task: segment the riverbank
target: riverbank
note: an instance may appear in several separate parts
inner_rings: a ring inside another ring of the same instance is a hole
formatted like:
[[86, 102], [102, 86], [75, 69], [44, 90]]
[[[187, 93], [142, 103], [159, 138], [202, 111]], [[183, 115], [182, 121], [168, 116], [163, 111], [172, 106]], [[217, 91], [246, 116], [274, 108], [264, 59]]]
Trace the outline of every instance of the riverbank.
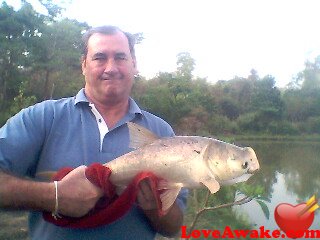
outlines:
[[0, 210], [0, 239], [7, 240], [29, 240], [28, 236], [27, 221], [28, 221], [27, 216], [27, 212], [23, 211], [10, 211]]

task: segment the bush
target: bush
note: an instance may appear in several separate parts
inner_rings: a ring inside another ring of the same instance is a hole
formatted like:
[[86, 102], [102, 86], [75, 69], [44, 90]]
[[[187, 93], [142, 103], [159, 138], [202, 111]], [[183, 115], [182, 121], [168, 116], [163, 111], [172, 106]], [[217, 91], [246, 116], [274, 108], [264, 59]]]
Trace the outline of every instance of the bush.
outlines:
[[1, 112], [0, 113], [0, 127], [2, 127], [6, 122], [11, 115], [9, 111], [3, 111]]
[[244, 114], [238, 117], [237, 121], [236, 121], [239, 128], [241, 132], [254, 132], [259, 130], [259, 125], [257, 120], [255, 119], [257, 118], [255, 113], [246, 113], [248, 114]]
[[312, 134], [320, 134], [320, 117], [309, 117], [306, 122], [305, 125], [305, 129], [307, 133]]
[[230, 133], [234, 134], [238, 132], [238, 127], [236, 123], [230, 120], [225, 116], [218, 115], [214, 115], [209, 119], [207, 128], [209, 133], [212, 135], [223, 134]]
[[291, 123], [287, 121], [277, 122], [274, 121], [269, 124], [268, 125], [268, 132], [272, 134], [281, 135], [294, 135], [299, 133], [299, 132], [298, 128]]

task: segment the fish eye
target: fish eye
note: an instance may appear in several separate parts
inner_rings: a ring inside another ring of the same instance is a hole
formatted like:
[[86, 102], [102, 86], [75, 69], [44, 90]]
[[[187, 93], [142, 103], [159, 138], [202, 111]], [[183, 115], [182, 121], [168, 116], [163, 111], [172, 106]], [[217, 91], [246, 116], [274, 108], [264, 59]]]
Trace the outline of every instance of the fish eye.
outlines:
[[242, 168], [245, 169], [248, 167], [248, 162], [247, 161], [242, 164]]

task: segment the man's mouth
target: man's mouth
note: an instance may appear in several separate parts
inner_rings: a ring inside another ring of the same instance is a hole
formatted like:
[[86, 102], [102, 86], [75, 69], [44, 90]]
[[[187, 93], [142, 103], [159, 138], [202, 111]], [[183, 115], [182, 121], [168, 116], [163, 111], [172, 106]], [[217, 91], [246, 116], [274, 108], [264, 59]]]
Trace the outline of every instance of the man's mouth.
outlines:
[[115, 81], [120, 79], [118, 78], [101, 78], [101, 80], [106, 81]]
[[123, 78], [120, 76], [103, 76], [99, 79], [106, 81], [115, 81], [120, 80]]

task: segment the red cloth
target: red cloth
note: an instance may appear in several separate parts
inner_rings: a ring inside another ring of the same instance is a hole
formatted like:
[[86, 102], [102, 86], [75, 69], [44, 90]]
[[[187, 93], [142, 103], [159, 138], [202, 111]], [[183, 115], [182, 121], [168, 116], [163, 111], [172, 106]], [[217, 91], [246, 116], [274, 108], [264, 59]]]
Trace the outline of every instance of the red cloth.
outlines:
[[[45, 220], [58, 226], [73, 228], [89, 228], [96, 227], [114, 222], [115, 221], [125, 215], [130, 209], [135, 202], [138, 191], [138, 186], [141, 181], [146, 178], [150, 178], [150, 185], [155, 196], [157, 196], [157, 202], [160, 216], [162, 214], [161, 209], [161, 203], [158, 192], [157, 185], [159, 180], [152, 172], [142, 172], [137, 175], [127, 187], [123, 193], [118, 197], [115, 192], [115, 187], [109, 180], [111, 173], [110, 169], [98, 163], [94, 163], [87, 168], [85, 173], [87, 178], [94, 184], [104, 190], [105, 196], [96, 204], [95, 208], [86, 215], [80, 218], [75, 218], [63, 216], [64, 217], [55, 219], [50, 212], [44, 212], [43, 216]], [[60, 180], [70, 172], [73, 168], [63, 168], [55, 175], [53, 180]]]

